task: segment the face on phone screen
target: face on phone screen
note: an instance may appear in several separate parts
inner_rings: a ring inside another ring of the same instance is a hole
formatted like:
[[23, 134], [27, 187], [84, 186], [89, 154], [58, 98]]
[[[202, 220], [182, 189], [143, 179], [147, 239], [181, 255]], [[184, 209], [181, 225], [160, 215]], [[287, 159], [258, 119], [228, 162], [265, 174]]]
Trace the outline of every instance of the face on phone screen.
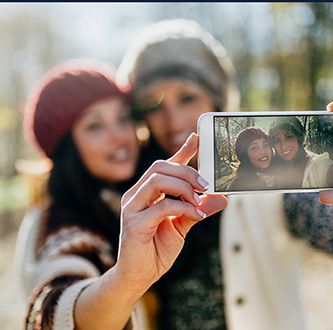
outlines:
[[315, 115], [249, 116], [221, 116], [213, 117], [214, 135], [214, 178], [215, 192], [240, 191], [313, 189], [328, 188], [332, 187], [333, 179], [331, 175], [333, 167], [333, 116], [327, 115]]

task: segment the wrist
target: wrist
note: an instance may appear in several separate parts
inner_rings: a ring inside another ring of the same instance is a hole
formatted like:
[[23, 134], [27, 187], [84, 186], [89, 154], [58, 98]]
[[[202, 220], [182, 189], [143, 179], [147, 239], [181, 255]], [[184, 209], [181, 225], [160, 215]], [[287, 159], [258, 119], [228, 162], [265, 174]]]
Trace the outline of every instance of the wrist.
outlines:
[[116, 266], [114, 266], [101, 276], [93, 283], [84, 289], [79, 296], [74, 310], [76, 328], [81, 330], [94, 328], [95, 329], [123, 329], [128, 321], [136, 303], [138, 301], [145, 291], [141, 291], [133, 290], [125, 285], [119, 272]]
[[104, 274], [101, 278], [99, 285], [99, 291], [100, 296], [107, 295], [120, 295], [122, 302], [132, 306], [139, 300], [148, 289], [150, 285], [143, 283], [136, 277], [131, 280], [125, 275], [118, 263], [117, 263]]

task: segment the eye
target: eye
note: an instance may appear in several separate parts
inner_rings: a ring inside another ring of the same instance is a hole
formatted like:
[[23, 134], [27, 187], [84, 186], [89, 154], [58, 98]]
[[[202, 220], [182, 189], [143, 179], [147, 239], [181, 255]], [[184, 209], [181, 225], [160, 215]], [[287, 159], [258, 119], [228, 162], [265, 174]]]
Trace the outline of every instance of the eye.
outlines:
[[270, 147], [268, 142], [264, 142], [263, 146], [266, 148]]
[[258, 150], [258, 146], [257, 145], [253, 145], [249, 147], [249, 149], [250, 151], [254, 151]]
[[285, 134], [285, 138], [288, 140], [289, 140], [295, 136], [288, 134], [286, 136]]
[[89, 131], [95, 131], [101, 128], [102, 125], [98, 122], [90, 122], [92, 123], [88, 123], [86, 126], [86, 130]]
[[180, 102], [184, 104], [187, 104], [195, 102], [197, 99], [198, 98], [197, 95], [193, 94], [185, 94], [180, 96]]

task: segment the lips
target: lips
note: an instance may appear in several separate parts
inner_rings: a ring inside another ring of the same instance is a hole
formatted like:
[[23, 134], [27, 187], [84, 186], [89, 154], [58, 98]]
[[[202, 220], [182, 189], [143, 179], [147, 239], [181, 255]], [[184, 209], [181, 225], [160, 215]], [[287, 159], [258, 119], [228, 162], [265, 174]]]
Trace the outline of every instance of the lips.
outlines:
[[109, 161], [117, 162], [121, 162], [126, 161], [131, 158], [131, 153], [129, 148], [127, 147], [124, 147], [120, 148], [111, 154], [109, 154], [107, 158], [108, 158]]
[[257, 160], [260, 161], [264, 162], [269, 160], [270, 159], [266, 156], [263, 157]]

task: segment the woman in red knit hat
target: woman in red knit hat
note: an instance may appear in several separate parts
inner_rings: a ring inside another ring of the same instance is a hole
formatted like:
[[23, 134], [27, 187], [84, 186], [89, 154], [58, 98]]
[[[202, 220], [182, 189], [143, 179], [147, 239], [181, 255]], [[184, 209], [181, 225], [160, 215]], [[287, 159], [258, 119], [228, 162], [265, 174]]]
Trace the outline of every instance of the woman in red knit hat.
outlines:
[[[29, 264], [25, 278], [25, 287], [28, 292], [33, 291], [26, 321], [26, 329], [121, 329], [127, 326], [140, 326], [144, 321], [135, 314], [130, 318], [134, 306], [144, 292], [169, 269], [184, 245], [184, 237], [193, 224], [210, 214], [218, 211], [226, 205], [226, 198], [200, 197], [194, 191], [204, 192], [207, 184], [195, 170], [185, 165], [197, 150], [198, 138], [195, 134], [187, 140], [182, 149], [167, 161], [156, 161], [134, 185], [139, 149], [127, 99], [127, 95], [117, 87], [108, 68], [100, 64], [80, 63], [62, 64], [49, 72], [31, 98], [25, 114], [25, 126], [28, 134], [53, 162], [47, 188], [49, 203], [41, 213], [37, 239], [30, 242], [34, 247], [35, 261]], [[166, 199], [166, 195], [180, 196], [182, 200]], [[123, 208], [120, 216], [120, 197], [127, 190], [123, 198]], [[123, 222], [120, 230], [120, 217]]]
[[[95, 261], [98, 269], [103, 272], [113, 263], [115, 251], [110, 251], [108, 241], [114, 242], [114, 246], [117, 247], [119, 231], [119, 215], [120, 199], [115, 192], [123, 193], [130, 185], [135, 173], [139, 150], [134, 125], [132, 121], [127, 96], [114, 82], [112, 76], [112, 68], [102, 63], [89, 61], [72, 61], [57, 66], [47, 73], [39, 84], [30, 98], [25, 113], [25, 127], [28, 137], [54, 162], [47, 185], [47, 192], [50, 201], [41, 215], [40, 228], [35, 253], [37, 257], [37, 265], [44, 260], [48, 260], [52, 256], [71, 254], [83, 247], [87, 258]], [[73, 257], [72, 266], [77, 269], [74, 275], [64, 265], [59, 267], [58, 272], [69, 274], [56, 285], [48, 283], [50, 279], [38, 280], [38, 284], [45, 282], [54, 289], [49, 295], [47, 299], [55, 299], [60, 296], [60, 283], [63, 288], [85, 274], [94, 273], [91, 266], [85, 266]], [[28, 328], [37, 327], [39, 321], [44, 327], [49, 317], [44, 315], [55, 306], [44, 303], [38, 312], [43, 317], [38, 321], [36, 311], [36, 306], [40, 301], [39, 291], [33, 300], [28, 317]], [[32, 274], [29, 282], [35, 287], [36, 274]], [[57, 277], [52, 269], [49, 274], [53, 281]], [[48, 271], [43, 268], [43, 274]]]
[[235, 151], [240, 164], [237, 170], [235, 177], [228, 188], [230, 190], [264, 190], [273, 188], [274, 184], [274, 176], [272, 171], [271, 164], [273, 157], [273, 151], [270, 145], [268, 136], [265, 132], [258, 128], [250, 127], [252, 128], [247, 128], [240, 132], [235, 143]]

